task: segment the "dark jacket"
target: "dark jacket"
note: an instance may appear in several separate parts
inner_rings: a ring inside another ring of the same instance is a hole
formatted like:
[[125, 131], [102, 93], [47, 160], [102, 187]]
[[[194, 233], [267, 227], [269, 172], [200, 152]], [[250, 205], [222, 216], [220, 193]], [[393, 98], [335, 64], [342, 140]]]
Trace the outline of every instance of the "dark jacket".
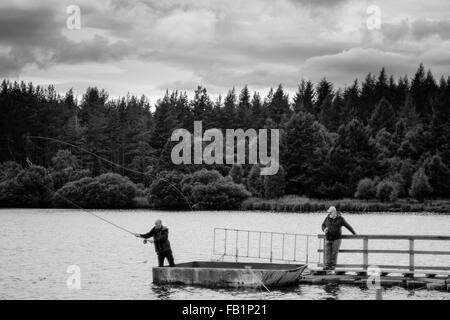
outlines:
[[323, 232], [326, 228], [328, 228], [328, 232], [326, 234], [326, 239], [329, 241], [333, 241], [339, 239], [341, 239], [342, 235], [341, 229], [344, 225], [348, 230], [354, 234], [356, 234], [354, 230], [339, 213], [334, 219], [330, 218], [329, 214], [323, 222], [321, 227]]
[[162, 227], [158, 229], [154, 227], [146, 234], [139, 235], [143, 238], [147, 239], [151, 237], [153, 237], [155, 249], [156, 252], [159, 253], [170, 251], [171, 249], [170, 243], [168, 239], [168, 228], [164, 226], [160, 226]]

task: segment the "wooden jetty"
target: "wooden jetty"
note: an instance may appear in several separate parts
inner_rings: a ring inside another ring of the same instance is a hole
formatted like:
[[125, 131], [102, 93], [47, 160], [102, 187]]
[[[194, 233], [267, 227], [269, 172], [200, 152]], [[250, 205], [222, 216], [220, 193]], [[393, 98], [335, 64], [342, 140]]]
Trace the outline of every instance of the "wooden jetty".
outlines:
[[[326, 272], [322, 270], [323, 265], [320, 261], [310, 261], [311, 239], [316, 238], [320, 243], [318, 249], [319, 256], [323, 254], [323, 245], [324, 235], [312, 235], [219, 228], [214, 228], [214, 254], [223, 257], [233, 257], [236, 262], [240, 259], [266, 259], [271, 263], [275, 260], [290, 264], [302, 262], [310, 266], [298, 277], [298, 282], [302, 284], [323, 284], [332, 283], [363, 286], [367, 287], [370, 279], [376, 287], [388, 287], [397, 286], [412, 289], [424, 289], [450, 291], [450, 265], [416, 265], [416, 256], [450, 256], [450, 251], [436, 250], [420, 250], [416, 249], [417, 242], [438, 241], [450, 241], [450, 236], [430, 235], [344, 235], [342, 240], [362, 240], [362, 248], [354, 249], [342, 249], [338, 252], [352, 255], [352, 261], [360, 261], [360, 263], [344, 264], [338, 264], [333, 272]], [[397, 255], [406, 255], [409, 263], [405, 265], [393, 264], [376, 265], [369, 260], [372, 254]], [[405, 249], [372, 249], [368, 243], [375, 240], [379, 242], [386, 241], [397, 241], [405, 243]], [[294, 243], [290, 251], [285, 245], [289, 239]], [[262, 245], [263, 239], [270, 244], [264, 250]], [[275, 244], [275, 235], [282, 243]], [[280, 253], [276, 260], [274, 252]], [[243, 247], [238, 246], [243, 243]], [[255, 247], [253, 251], [249, 249]]]
[[[309, 275], [305, 275], [299, 282], [304, 284], [335, 283], [362, 285], [367, 286], [368, 280], [377, 282], [381, 287], [399, 286], [410, 289], [425, 288], [423, 289], [450, 291], [450, 266], [420, 265], [415, 265], [415, 256], [420, 255], [447, 256], [450, 255], [450, 251], [422, 250], [416, 250], [415, 245], [416, 241], [450, 241], [450, 236], [428, 235], [344, 235], [342, 239], [362, 240], [362, 249], [342, 249], [338, 251], [342, 253], [361, 254], [362, 260], [360, 264], [337, 264], [336, 269], [332, 273], [324, 271], [320, 269], [312, 269]], [[388, 254], [407, 255], [409, 259], [408, 265], [377, 265], [371, 266], [369, 263], [369, 254]], [[408, 242], [408, 248], [403, 250], [383, 249], [369, 249], [369, 240], [381, 240], [386, 241], [399, 240]], [[324, 239], [325, 235], [317, 235], [320, 240]], [[324, 249], [319, 249], [318, 251], [321, 255]], [[319, 263], [317, 267], [323, 267], [323, 264]]]

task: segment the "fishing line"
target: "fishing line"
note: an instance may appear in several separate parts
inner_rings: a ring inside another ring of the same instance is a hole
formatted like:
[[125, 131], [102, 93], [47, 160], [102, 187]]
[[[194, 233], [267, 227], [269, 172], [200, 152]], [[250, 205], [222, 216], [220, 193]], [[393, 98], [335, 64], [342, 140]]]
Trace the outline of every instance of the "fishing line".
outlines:
[[[42, 183], [39, 182], [32, 178], [33, 182], [34, 182], [40, 185], [52, 193], [57, 195], [58, 196], [62, 199], [68, 202], [77, 208], [81, 210], [86, 213], [90, 214], [107, 223], [117, 228], [133, 235], [135, 235], [135, 233], [108, 220], [82, 207], [73, 201], [55, 191]], [[29, 161], [29, 165], [32, 165], [31, 161]]]
[[[136, 170], [129, 168], [109, 160], [88, 150], [84, 148], [65, 141], [59, 139], [41, 136], [26, 136], [29, 138], [48, 140], [54, 142], [64, 144], [76, 148], [97, 158], [119, 168], [124, 169], [130, 172], [135, 174], [139, 174], [145, 176], [145, 174]], [[181, 190], [166, 179], [160, 177], [158, 178], [165, 182], [177, 192], [181, 195], [188, 205], [192, 212], [193, 210], [192, 206], [187, 197], [183, 194]], [[150, 174], [154, 177], [158, 177], [155, 174]]]

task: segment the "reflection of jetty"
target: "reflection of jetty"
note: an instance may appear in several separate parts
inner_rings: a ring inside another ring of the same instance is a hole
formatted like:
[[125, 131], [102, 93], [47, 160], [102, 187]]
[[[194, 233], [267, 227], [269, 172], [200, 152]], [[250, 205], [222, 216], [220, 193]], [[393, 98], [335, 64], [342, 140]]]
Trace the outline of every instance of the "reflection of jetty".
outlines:
[[[333, 272], [321, 270], [321, 260], [323, 235], [313, 235], [246, 230], [219, 228], [215, 228], [213, 252], [223, 262], [193, 262], [180, 264], [173, 268], [153, 268], [154, 283], [180, 283], [222, 287], [227, 286], [239, 287], [280, 286], [296, 284], [325, 284], [330, 283], [354, 285], [374, 288], [397, 286], [412, 289], [418, 288], [450, 291], [450, 265], [419, 265], [415, 264], [417, 256], [450, 256], [450, 251], [416, 249], [418, 242], [428, 244], [433, 241], [439, 243], [450, 240], [450, 236], [386, 235], [364, 235], [342, 236], [345, 240], [362, 241], [362, 248], [341, 249], [339, 253], [351, 256], [352, 261], [357, 261], [355, 255], [361, 258], [361, 263], [339, 264]], [[409, 261], [408, 265], [392, 264], [369, 264], [369, 256], [377, 254], [388, 255], [406, 255]], [[372, 248], [374, 242], [387, 243], [392, 247], [392, 242], [397, 241], [408, 246], [401, 249], [392, 249], [385, 247], [378, 249]], [[318, 253], [318, 261], [311, 261], [312, 252]], [[255, 259], [268, 261], [270, 263], [254, 263]], [[225, 262], [225, 257], [232, 257], [235, 262]], [[369, 248], [369, 240], [373, 244]], [[274, 260], [283, 263], [273, 263]]]
[[381, 274], [378, 279], [366, 272], [356, 270], [341, 268], [337, 268], [334, 274], [327, 273], [320, 270], [311, 270], [311, 274], [302, 276], [299, 280], [299, 284], [307, 284], [318, 285], [331, 283], [336, 284], [357, 285], [363, 287], [367, 287], [369, 283], [374, 286], [378, 284], [382, 287], [390, 287], [397, 286], [409, 289], [423, 289], [449, 291], [450, 293], [450, 273], [435, 271], [431, 274], [411, 273], [401, 273], [397, 270], [382, 270]]

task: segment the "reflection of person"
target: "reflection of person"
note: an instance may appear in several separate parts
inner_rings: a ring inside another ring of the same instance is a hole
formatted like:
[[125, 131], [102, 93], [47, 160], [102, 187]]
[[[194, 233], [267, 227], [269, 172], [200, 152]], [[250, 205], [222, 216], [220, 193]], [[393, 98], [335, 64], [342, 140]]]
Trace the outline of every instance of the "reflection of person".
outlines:
[[354, 234], [356, 234], [354, 230], [337, 211], [335, 207], [332, 206], [327, 210], [328, 214], [323, 222], [321, 227], [326, 236], [324, 242], [324, 270], [334, 270], [337, 263], [337, 258], [339, 250], [341, 243], [341, 238], [342, 236], [341, 229], [344, 225], [348, 230]]
[[158, 256], [158, 263], [159, 267], [164, 267], [164, 259], [168, 258], [167, 259], [170, 267], [175, 266], [172, 252], [169, 240], [168, 239], [168, 228], [162, 225], [160, 218], [155, 221], [155, 226], [146, 234], [135, 234], [136, 237], [140, 237], [145, 239], [152, 238], [148, 242], [154, 243], [155, 249]]

